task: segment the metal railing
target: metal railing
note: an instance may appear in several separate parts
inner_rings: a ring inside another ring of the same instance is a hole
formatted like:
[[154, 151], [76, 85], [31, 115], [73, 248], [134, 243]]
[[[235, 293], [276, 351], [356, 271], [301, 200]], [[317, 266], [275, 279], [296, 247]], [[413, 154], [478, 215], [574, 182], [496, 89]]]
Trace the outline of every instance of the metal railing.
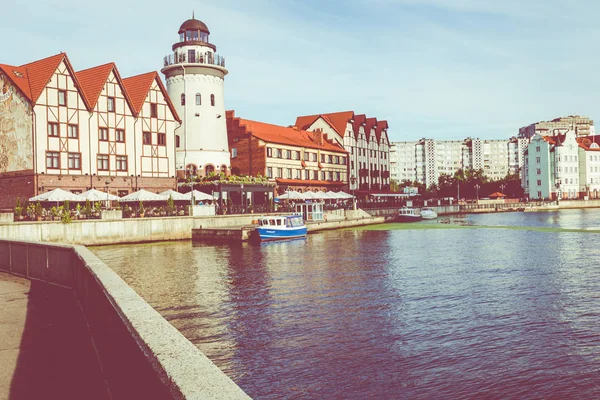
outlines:
[[164, 59], [164, 66], [166, 67], [170, 65], [179, 64], [195, 64], [212, 65], [219, 66], [225, 68], [225, 58], [217, 54], [209, 52], [203, 53], [197, 52], [192, 54], [181, 52], [183, 53], [177, 53], [165, 56]]

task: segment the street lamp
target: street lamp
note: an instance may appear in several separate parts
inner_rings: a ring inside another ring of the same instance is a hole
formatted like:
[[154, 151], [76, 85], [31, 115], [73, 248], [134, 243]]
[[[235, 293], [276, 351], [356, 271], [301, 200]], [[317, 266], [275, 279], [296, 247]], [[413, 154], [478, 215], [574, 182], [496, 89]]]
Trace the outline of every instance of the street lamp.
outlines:
[[480, 185], [479, 184], [475, 184], [476, 193], [477, 201], [478, 203], [479, 198], [478, 196], [478, 192], [480, 188]]
[[506, 186], [503, 182], [500, 186], [502, 194], [504, 194], [504, 189]]
[[557, 190], [557, 204], [558, 206], [561, 196], [561, 189], [560, 191], [561, 185], [561, 181], [560, 179], [556, 179], [555, 185]]
[[351, 185], [352, 185], [353, 203], [353, 209], [356, 210], [356, 204], [355, 191], [355, 187], [357, 180], [357, 179], [353, 174], [350, 179]]
[[106, 208], [108, 211], [109, 197], [109, 192], [108, 192], [110, 181], [108, 180], [106, 181], [105, 182], [105, 188], [107, 195], [106, 204]]

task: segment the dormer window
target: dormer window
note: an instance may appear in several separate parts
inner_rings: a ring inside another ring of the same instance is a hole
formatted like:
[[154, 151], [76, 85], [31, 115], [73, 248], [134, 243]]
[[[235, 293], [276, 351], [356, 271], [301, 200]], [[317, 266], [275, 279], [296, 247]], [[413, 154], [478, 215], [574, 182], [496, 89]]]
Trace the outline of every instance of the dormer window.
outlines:
[[115, 98], [113, 97], [108, 97], [107, 100], [107, 110], [110, 112], [114, 112], [115, 110]]

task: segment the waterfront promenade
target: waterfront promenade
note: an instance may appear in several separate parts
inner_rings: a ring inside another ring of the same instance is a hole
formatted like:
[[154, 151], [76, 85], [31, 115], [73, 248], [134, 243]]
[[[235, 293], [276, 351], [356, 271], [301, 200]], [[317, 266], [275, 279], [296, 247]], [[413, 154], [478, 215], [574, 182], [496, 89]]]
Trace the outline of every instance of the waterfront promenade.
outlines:
[[82, 312], [71, 290], [37, 281], [33, 281], [0, 272], [0, 364], [0, 399], [106, 399], [110, 398]]

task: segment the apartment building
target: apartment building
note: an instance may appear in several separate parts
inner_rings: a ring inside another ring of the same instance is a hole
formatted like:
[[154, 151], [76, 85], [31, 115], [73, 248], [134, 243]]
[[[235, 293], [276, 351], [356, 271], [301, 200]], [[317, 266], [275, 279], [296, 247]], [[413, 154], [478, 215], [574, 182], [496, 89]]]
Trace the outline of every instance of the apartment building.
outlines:
[[565, 134], [567, 131], [574, 130], [576, 137], [584, 136], [595, 135], [594, 121], [589, 118], [584, 116], [575, 115], [573, 116], [558, 117], [549, 121], [540, 121], [520, 128], [518, 137], [524, 139], [530, 139], [537, 134], [544, 136], [556, 136], [560, 134]]
[[50, 57], [19, 66], [0, 64], [0, 100], [3, 106], [0, 115], [0, 209], [13, 207], [17, 197], [26, 199], [58, 187], [78, 193], [93, 188], [99, 188], [121, 196], [142, 187], [155, 192], [175, 187], [175, 130], [179, 125], [180, 120], [157, 73], [153, 72], [122, 79], [115, 64], [111, 63], [76, 72], [64, 52]]

